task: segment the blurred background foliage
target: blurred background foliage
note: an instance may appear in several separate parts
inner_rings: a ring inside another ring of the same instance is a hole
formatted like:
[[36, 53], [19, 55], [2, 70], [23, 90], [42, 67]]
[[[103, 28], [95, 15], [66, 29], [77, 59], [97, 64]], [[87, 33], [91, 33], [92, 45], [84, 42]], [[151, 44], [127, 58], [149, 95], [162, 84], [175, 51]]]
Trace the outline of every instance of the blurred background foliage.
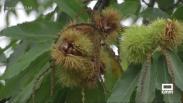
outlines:
[[[46, 0], [5, 0], [0, 6], [2, 12], [5, 12], [6, 26], [1, 32], [0, 30], [0, 36], [5, 36], [10, 39], [10, 43], [4, 48], [0, 48], [0, 66], [7, 66], [4, 74], [0, 76], [0, 99], [1, 103], [5, 103], [3, 101], [9, 100], [12, 103], [33, 103], [33, 99], [35, 103], [81, 103], [82, 97], [80, 88], [64, 88], [58, 83], [56, 83], [54, 96], [50, 96], [51, 81], [50, 76], [50, 70], [46, 70], [50, 67], [50, 49], [52, 45], [57, 37], [57, 33], [68, 23], [71, 21], [83, 22], [87, 22], [90, 17], [89, 12], [91, 8], [87, 6], [92, 2], [94, 3], [102, 1], [100, 0], [97, 1], [95, 0]], [[183, 0], [126, 0], [122, 1], [110, 0], [108, 7], [118, 8], [123, 17], [121, 24], [125, 26], [130, 26], [132, 24], [147, 24], [158, 18], [168, 18], [177, 19], [181, 21], [183, 20]], [[103, 85], [99, 83], [97, 87], [91, 90], [85, 90], [85, 96], [86, 100], [85, 103], [106, 103], [107, 99], [112, 92], [113, 85], [114, 85], [118, 77], [112, 72], [113, 68], [116, 68], [113, 62], [106, 68], [112, 71], [111, 72], [107, 72], [104, 76], [106, 82], [104, 84], [106, 88], [103, 88]], [[36, 19], [32, 21], [23, 23], [13, 26], [9, 26], [9, 19], [12, 14], [18, 17], [17, 10], [21, 9], [23, 8], [15, 8], [18, 3], [22, 4], [27, 14], [29, 14], [34, 11], [36, 14]], [[10, 49], [10, 47], [12, 52], [9, 57], [5, 55], [6, 51]], [[45, 11], [50, 8], [54, 9], [46, 14]], [[123, 93], [132, 93], [129, 88]], [[118, 44], [113, 44], [119, 49]], [[131, 75], [138, 71], [133, 71]], [[126, 88], [130, 85], [127, 85], [123, 88]], [[122, 68], [126, 69], [127, 65]], [[130, 79], [126, 81], [134, 81]], [[38, 76], [41, 79], [37, 80]], [[125, 25], [126, 20], [128, 23]], [[48, 73], [43, 73], [46, 71]]]

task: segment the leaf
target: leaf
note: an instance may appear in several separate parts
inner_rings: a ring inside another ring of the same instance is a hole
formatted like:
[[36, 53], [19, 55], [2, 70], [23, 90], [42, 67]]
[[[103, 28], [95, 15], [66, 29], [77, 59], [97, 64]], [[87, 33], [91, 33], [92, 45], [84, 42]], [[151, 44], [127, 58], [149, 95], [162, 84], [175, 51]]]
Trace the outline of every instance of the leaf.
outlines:
[[113, 89], [113, 91], [111, 95], [108, 99], [107, 103], [129, 103], [131, 96], [134, 91], [136, 87], [137, 82], [139, 75], [138, 75], [140, 70], [139, 67], [140, 66], [134, 65], [130, 65], [127, 70], [122, 76], [116, 83]]
[[113, 55], [113, 53], [112, 55], [113, 51], [112, 52], [111, 54], [111, 50], [108, 46], [108, 48], [103, 48], [102, 51], [101, 60], [105, 65], [105, 71], [104, 75], [105, 83], [104, 81], [105, 87], [106, 91], [105, 89], [106, 94], [108, 91], [108, 95], [110, 95], [109, 91], [110, 92], [111, 92], [113, 87], [117, 80], [121, 75], [122, 73], [122, 69], [120, 65], [116, 59]]
[[[34, 102], [37, 103], [64, 103], [65, 101], [66, 96], [68, 89], [66, 88], [62, 88], [62, 86], [57, 82], [56, 86], [55, 87], [55, 92], [53, 96], [50, 96], [51, 81], [50, 77], [51, 75], [49, 74], [47, 75], [46, 76], [44, 80], [43, 78], [43, 80], [39, 87], [35, 92], [34, 97]], [[25, 103], [31, 103], [33, 102], [33, 98], [32, 97]]]
[[[6, 36], [10, 37], [14, 39], [19, 39], [29, 41], [29, 42], [32, 41], [33, 43], [38, 42], [43, 42], [54, 41], [58, 36], [58, 34], [61, 30], [64, 25], [69, 22], [70, 19], [68, 15], [65, 14], [60, 16], [62, 16], [62, 19], [58, 19], [60, 20], [58, 22], [54, 22], [47, 19], [46, 20], [46, 15], [45, 18], [39, 18], [35, 21], [34, 22], [30, 22], [19, 24], [16, 26], [14, 26], [6, 28], [0, 32], [0, 35]], [[63, 14], [62, 12], [61, 14]]]
[[171, 73], [172, 75], [173, 73], [173, 78], [176, 80], [174, 81], [176, 86], [183, 91], [183, 79], [182, 81], [183, 75], [183, 64], [180, 58], [173, 52], [169, 51], [165, 51], [164, 56], [165, 54], [167, 65], [170, 71], [169, 72], [169, 73], [172, 77]]
[[158, 18], [168, 18], [169, 16], [167, 13], [158, 8], [148, 8], [146, 9], [140, 13], [141, 16], [148, 20], [153, 21], [151, 20], [156, 20]]
[[151, 103], [165, 103], [163, 100], [163, 93], [162, 95], [161, 90], [156, 90], [155, 94], [156, 92], [155, 97], [155, 98], [153, 102]]
[[180, 8], [179, 6], [173, 14], [173, 18], [175, 18], [179, 20], [183, 21], [183, 6], [180, 6]]
[[87, 20], [88, 19], [88, 15], [86, 9], [86, 4], [85, 6], [81, 0], [71, 0], [73, 1], [69, 0], [56, 0], [56, 1], [58, 5], [61, 10], [62, 11], [63, 11], [73, 18], [73, 19], [77, 19], [78, 17], [78, 19], [84, 21], [82, 20]]
[[[106, 66], [105, 70], [106, 68], [105, 72], [106, 71], [104, 75], [105, 81], [105, 83], [104, 81], [107, 91], [104, 92], [108, 93], [106, 92], [111, 92], [113, 87], [116, 82], [118, 78], [118, 75], [114, 75], [116, 74], [112, 72], [114, 71], [112, 70], [114, 66], [112, 67], [113, 66], [108, 66], [111, 64], [107, 65]], [[118, 69], [119, 69], [119, 68], [118, 67]]]
[[0, 99], [3, 98], [11, 97], [14, 98], [21, 90], [22, 89], [30, 83], [41, 69], [42, 67], [43, 69], [46, 63], [47, 63], [49, 58], [48, 53], [46, 53], [44, 54], [33, 62], [27, 69], [17, 75], [12, 78], [5, 81], [6, 83], [6, 85], [4, 86], [0, 85]]
[[71, 17], [64, 12], [62, 12], [58, 14], [58, 19], [57, 20], [58, 22], [62, 21], [62, 24], [66, 24], [70, 22], [71, 21]]
[[0, 63], [2, 63], [6, 62], [6, 57], [4, 53], [3, 54], [3, 49], [0, 48], [0, 52], [2, 52], [0, 55]]
[[106, 103], [105, 95], [102, 85], [99, 85], [99, 84], [94, 88], [90, 89], [86, 89], [85, 92], [85, 99], [86, 99], [85, 103]]
[[2, 49], [0, 47], [0, 62], [4, 62], [3, 63], [7, 62], [7, 59], [10, 59], [6, 57], [4, 53], [4, 52], [12, 47], [13, 48], [16, 44], [17, 41], [16, 40], [12, 40], [6, 47]]
[[[160, 90], [162, 90], [162, 84], [171, 83], [172, 83], [170, 77], [168, 73], [168, 68], [167, 66], [165, 57], [159, 52], [155, 53], [155, 54], [153, 58], [154, 64], [155, 65], [154, 68], [156, 72], [155, 71], [156, 77], [155, 75], [156, 81], [156, 88]], [[172, 94], [167, 95], [163, 95], [163, 96], [165, 103], [180, 103], [181, 101], [181, 92], [176, 88], [178, 87], [174, 87], [174, 93]]]
[[21, 92], [12, 100], [12, 103], [25, 103], [31, 95], [33, 90], [32, 87], [33, 89], [33, 80], [32, 82], [28, 84], [25, 88], [21, 88]]
[[19, 1], [20, 0], [6, 0], [4, 5], [6, 9], [7, 8], [14, 8]]
[[[50, 75], [47, 75], [42, 82], [39, 89], [35, 91], [34, 97], [36, 97], [34, 99], [35, 103], [46, 103], [46, 101], [48, 101], [50, 97], [50, 87], [51, 89], [50, 84], [51, 84], [50, 81]], [[33, 103], [33, 98], [31, 98], [33, 97], [29, 98], [27, 102], [25, 103]]]
[[143, 65], [140, 73], [139, 82], [137, 84], [136, 100], [136, 103], [151, 103], [153, 100], [155, 96], [155, 87], [154, 83], [155, 79], [154, 81], [154, 76], [151, 60], [149, 60], [147, 59]]
[[[96, 88], [85, 89], [84, 91], [85, 97], [84, 95], [85, 101], [85, 103], [106, 103], [105, 96], [102, 86], [103, 85], [99, 85], [99, 83], [96, 87]], [[69, 103], [82, 103], [82, 97], [83, 99], [82, 94], [82, 89], [78, 88], [71, 88], [71, 89], [67, 91], [67, 94], [66, 101], [64, 102]]]
[[[64, 103], [66, 98], [66, 95], [68, 91], [68, 88], [62, 88], [62, 86], [58, 83], [56, 86], [57, 90], [54, 92], [57, 92], [53, 95], [55, 96], [50, 97], [49, 95], [47, 96], [51, 98], [49, 98], [49, 102], [46, 103]], [[37, 98], [39, 101], [36, 103], [43, 103], [41, 102], [39, 96], [45, 97], [47, 97], [43, 95], [45, 95], [44, 91], [48, 89], [43, 89], [41, 88], [43, 87], [39, 88], [43, 90], [41, 91], [43, 92], [40, 91], [41, 94], [38, 95]], [[47, 84], [43, 85], [45, 84], [42, 85], [44, 86]], [[45, 102], [46, 102], [46, 101], [44, 98]], [[47, 85], [49, 85], [48, 83]]]
[[33, 61], [44, 53], [49, 51], [50, 49], [50, 44], [51, 46], [50, 42], [49, 44], [44, 43], [46, 44], [39, 44], [35, 45], [27, 52], [21, 56], [22, 57], [17, 58], [16, 63], [13, 64], [9, 66], [5, 72], [5, 74], [3, 76], [4, 79], [9, 79], [17, 75], [26, 69]]
[[82, 100], [81, 89], [77, 88], [70, 88], [72, 89], [68, 90], [66, 100], [65, 102], [68, 103], [82, 103], [82, 102], [81, 98]]
[[[22, 39], [31, 41], [36, 42], [36, 41], [39, 42], [44, 42], [52, 40], [52, 41], [57, 38], [57, 35], [58, 33], [61, 29], [63, 25], [66, 25], [61, 23], [63, 23], [63, 21], [60, 21], [60, 23], [56, 23], [46, 20], [39, 19], [33, 22], [26, 23], [20, 24], [16, 26], [6, 28], [0, 32], [1, 35], [10, 37], [14, 39]], [[64, 22], [65, 24], [65, 21]]]
[[182, 56], [183, 52], [183, 45], [181, 45], [177, 47], [177, 53], [178, 55], [181, 60], [182, 62], [183, 60], [183, 54]]
[[[29, 84], [27, 85], [23, 88], [21, 88], [21, 91], [15, 96], [16, 97], [12, 99], [12, 102], [15, 103], [26, 103], [32, 95], [34, 91], [34, 87], [36, 84], [36, 89], [41, 87], [40, 86], [42, 83], [44, 79], [45, 81], [45, 78], [48, 73], [43, 76], [42, 73], [46, 71], [45, 70], [47, 71], [47, 69], [49, 66], [50, 65], [45, 65], [41, 68], [40, 69], [39, 73], [38, 71], [37, 74], [32, 78], [34, 78], [31, 82], [27, 83]], [[40, 80], [37, 81], [37, 78], [41, 75], [42, 76]]]
[[155, 75], [156, 83], [155, 81], [156, 87], [159, 91], [160, 90], [162, 89], [162, 84], [165, 83], [172, 83], [170, 81], [170, 77], [168, 73], [166, 62], [165, 58], [162, 54], [161, 52], [156, 52], [153, 56], [153, 68], [155, 71], [156, 77]]
[[133, 16], [137, 13], [140, 8], [140, 2], [137, 0], [124, 0], [126, 1], [119, 5], [113, 5], [111, 6], [119, 10], [120, 11], [122, 16], [126, 17]]
[[166, 102], [164, 103], [181, 103], [181, 91], [179, 90], [175, 87], [174, 89], [174, 93], [171, 95], [172, 94], [166, 95], [164, 95], [164, 99], [162, 99]]
[[173, 7], [172, 7], [174, 4], [174, 0], [157, 0], [158, 6], [161, 10], [171, 13], [172, 13]]
[[21, 41], [15, 48], [13, 54], [12, 53], [8, 59], [7, 66], [9, 69], [9, 66], [14, 65], [12, 64], [16, 63], [18, 57], [19, 59], [26, 51], [30, 49], [30, 46], [31, 44], [25, 41]]
[[[28, 14], [29, 13], [34, 10], [37, 10], [40, 5], [39, 5], [37, 0], [21, 0], [23, 5], [24, 5], [25, 10]], [[51, 5], [51, 4], [50, 3], [50, 5]]]

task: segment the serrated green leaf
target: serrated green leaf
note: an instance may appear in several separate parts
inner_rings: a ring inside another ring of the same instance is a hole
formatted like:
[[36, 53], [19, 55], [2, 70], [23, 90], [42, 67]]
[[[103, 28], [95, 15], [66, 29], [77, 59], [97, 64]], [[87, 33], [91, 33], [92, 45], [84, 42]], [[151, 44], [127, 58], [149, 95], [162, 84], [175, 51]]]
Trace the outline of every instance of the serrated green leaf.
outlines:
[[[34, 91], [34, 87], [36, 87], [35, 89], [41, 88], [40, 87], [42, 83], [44, 79], [45, 80], [44, 76], [45, 77], [46, 77], [49, 71], [46, 69], [50, 66], [49, 65], [48, 63], [47, 65], [44, 65], [41, 69], [40, 67], [40, 71], [33, 77], [33, 80], [28, 83], [25, 87], [21, 88], [21, 91], [12, 99], [12, 103], [26, 103], [31, 97]], [[41, 75], [43, 77], [39, 78], [39, 81], [37, 81], [39, 76]], [[42, 73], [44, 72], [47, 73], [43, 75]], [[46, 71], [48, 72], [45, 72]]]
[[141, 16], [148, 20], [152, 21], [157, 19], [158, 18], [169, 18], [170, 16], [165, 12], [158, 8], [148, 8], [146, 9], [140, 13]]
[[[85, 103], [106, 103], [104, 89], [103, 91], [102, 85], [99, 84], [95, 87], [97, 88], [94, 88], [84, 89], [84, 95], [85, 93], [84, 99], [85, 97]], [[82, 103], [82, 97], [83, 99], [82, 93], [82, 89], [78, 88], [71, 88], [71, 89], [67, 91], [67, 94], [66, 101], [64, 102], [69, 103]]]
[[108, 99], [107, 103], [129, 103], [130, 101], [131, 96], [135, 89], [136, 88], [139, 75], [138, 75], [140, 70], [139, 67], [140, 66], [134, 65], [130, 65], [127, 70], [122, 76], [116, 83], [114, 87], [111, 95]]
[[[167, 65], [170, 70], [171, 68], [171, 72], [172, 72], [174, 77], [172, 77], [176, 80], [174, 81], [176, 86], [183, 91], [183, 82], [182, 77], [183, 79], [183, 64], [181, 60], [174, 52], [170, 51], [166, 51], [165, 58], [166, 56]], [[170, 71], [169, 74], [171, 74]]]
[[39, 20], [38, 18], [38, 20], [33, 22], [20, 24], [16, 26], [10, 27], [9, 27], [5, 29], [0, 32], [1, 35], [10, 37], [16, 39], [22, 39], [37, 42], [35, 41], [39, 42], [43, 42], [53, 40], [56, 38], [58, 33], [61, 29], [63, 25], [61, 22], [61, 24], [48, 21], [44, 20]]
[[49, 51], [50, 49], [51, 43], [47, 44], [47, 43], [43, 44], [39, 44], [35, 45], [27, 52], [21, 56], [22, 57], [17, 58], [16, 63], [13, 64], [9, 66], [5, 72], [5, 74], [3, 76], [4, 79], [9, 79], [17, 75], [23, 71], [36, 59], [44, 53]]
[[15, 8], [16, 4], [20, 1], [18, 0], [6, 0], [5, 2], [5, 6], [4, 4], [5, 8], [11, 8], [11, 9]]
[[178, 55], [181, 60], [182, 62], [183, 60], [183, 54], [182, 56], [183, 52], [183, 45], [181, 45], [177, 47], [177, 53]]
[[[39, 4], [37, 0], [21, 0], [21, 1], [24, 6], [26, 12], [29, 13], [34, 10], [37, 10], [40, 5]], [[50, 5], [51, 5], [51, 4], [50, 3]]]
[[[60, 84], [57, 84], [56, 87], [57, 88], [54, 94], [54, 96], [50, 97], [48, 101], [49, 102], [44, 101], [47, 103], [64, 103], [66, 98], [66, 95], [68, 91], [68, 88], [62, 88]], [[47, 89], [43, 89], [42, 91], [44, 91], [42, 92], [40, 90], [40, 94], [41, 92], [43, 95], [42, 95], [42, 96], [47, 97], [45, 96], [44, 95], [46, 94], [43, 94], [44, 93], [45, 90]], [[39, 101], [40, 100], [39, 96], [41, 96], [41, 94], [38, 95], [37, 97]], [[40, 102], [36, 102], [38, 103], [42, 103], [41, 100]], [[42, 88], [43, 87], [39, 88], [42, 89]], [[44, 87], [44, 84], [43, 85]], [[49, 95], [48, 96], [49, 98]]]
[[[0, 55], [0, 63], [2, 63], [6, 62], [6, 57], [4, 53], [2, 52]], [[0, 48], [0, 52], [4, 50]]]
[[174, 0], [157, 0], [158, 6], [161, 10], [166, 11], [168, 13], [172, 13], [173, 10]]
[[156, 90], [155, 94], [156, 92], [154, 100], [152, 103], [165, 103], [163, 100], [163, 93], [162, 95], [161, 90]]
[[[154, 64], [153, 68], [154, 68], [156, 72], [155, 71], [156, 77], [155, 75], [156, 81], [156, 88], [160, 90], [161, 92], [162, 88], [162, 84], [171, 83], [172, 83], [171, 80], [171, 79], [168, 73], [168, 68], [167, 66], [165, 57], [162, 55], [163, 54], [159, 52], [155, 54], [153, 58], [153, 66]], [[180, 90], [177, 89], [177, 87], [174, 87], [174, 93], [172, 94], [163, 95], [163, 99], [165, 103], [180, 103], [181, 101], [181, 94]]]
[[183, 21], [183, 6], [180, 6], [180, 8], [179, 6], [173, 14], [173, 18]]
[[106, 48], [102, 50], [104, 51], [103, 52], [101, 58], [106, 59], [101, 61], [103, 61], [104, 62], [105, 60], [105, 71], [104, 76], [105, 80], [104, 84], [105, 84], [106, 91], [105, 91], [108, 95], [109, 97], [110, 93], [111, 92], [112, 92], [113, 87], [116, 82], [121, 75], [122, 73], [122, 69], [119, 63], [117, 63], [117, 62], [111, 53], [111, 51], [110, 51]]
[[171, 83], [170, 80], [170, 76], [169, 76], [167, 67], [165, 58], [162, 54], [161, 52], [156, 52], [153, 56], [153, 68], [155, 71], [156, 77], [155, 75], [156, 82], [155, 80], [156, 88], [159, 90], [163, 89], [162, 88], [162, 84], [165, 83]]
[[81, 0], [71, 0], [73, 1], [69, 0], [56, 0], [56, 1], [58, 5], [62, 12], [63, 11], [65, 12], [74, 19], [78, 19], [82, 21], [85, 20], [87, 20], [89, 17], [86, 10], [86, 4], [85, 6]]
[[153, 100], [155, 96], [155, 87], [154, 80], [155, 82], [154, 76], [152, 65], [151, 61], [150, 63], [149, 60], [146, 60], [142, 67], [139, 78], [139, 82], [137, 84], [136, 100], [136, 103], [151, 103]]
[[70, 22], [71, 21], [71, 17], [64, 12], [62, 12], [58, 14], [57, 22], [58, 21], [63, 21], [63, 24], [66, 24]]
[[8, 59], [7, 66], [8, 68], [15, 63], [16, 63], [18, 57], [19, 59], [26, 51], [30, 49], [30, 46], [31, 44], [25, 41], [21, 41], [14, 49], [13, 55], [12, 53]]
[[98, 84], [95, 88], [90, 89], [86, 89], [85, 92], [85, 101], [86, 99], [85, 103], [106, 103], [105, 95], [104, 91], [105, 92], [102, 86], [103, 85]]
[[105, 83], [104, 81], [107, 91], [104, 92], [108, 93], [106, 92], [112, 92], [112, 89], [118, 78], [117, 79], [118, 76], [113, 73], [112, 68], [108, 67], [104, 68], [106, 69], [105, 76], [104, 74], [105, 81]]
[[[34, 101], [36, 103], [53, 103], [55, 102], [50, 102], [50, 97], [51, 99], [50, 92], [51, 85], [50, 80], [50, 75], [46, 76], [46, 77], [42, 82], [42, 84], [41, 84], [39, 89], [35, 91], [35, 93], [34, 98], [35, 96]], [[33, 103], [33, 98], [29, 98], [28, 102], [26, 103]]]
[[12, 40], [6, 47], [2, 49], [0, 47], [0, 62], [6, 63], [5, 62], [7, 63], [7, 59], [10, 59], [6, 57], [4, 53], [6, 53], [4, 52], [12, 47], [13, 48], [16, 44], [16, 40]]
[[140, 7], [140, 2], [137, 0], [127, 0], [122, 3], [123, 4], [117, 5], [110, 5], [113, 7], [119, 10], [120, 11], [122, 16], [125, 17], [130, 17], [135, 15], [138, 11]]
[[25, 88], [22, 88], [20, 92], [11, 102], [14, 103], [25, 103], [31, 95], [33, 90], [32, 87], [33, 89], [33, 80], [32, 82], [28, 84]]
[[62, 17], [63, 18], [58, 20], [60, 21], [56, 22], [55, 22], [48, 20], [45, 18], [46, 16], [38, 18], [36, 21], [32, 22], [30, 22], [19, 24], [16, 26], [9, 27], [4, 29], [0, 32], [0, 35], [6, 36], [10, 37], [14, 39], [19, 39], [34, 42], [32, 43], [39, 42], [39, 43], [42, 42], [54, 41], [58, 36], [58, 34], [61, 30], [64, 25], [69, 22], [70, 19], [68, 15], [64, 14], [66, 15], [61, 15]]
[[82, 99], [81, 90], [80, 88], [71, 88], [67, 93], [66, 101], [64, 102], [69, 103], [82, 103]]
[[[64, 103], [66, 98], [66, 93], [67, 95], [68, 88], [63, 88], [61, 84], [57, 82], [56, 81], [55, 90], [53, 95], [52, 97], [50, 93], [51, 89], [51, 78], [50, 80], [51, 74], [48, 74], [43, 80], [41, 84], [37, 83], [36, 85], [38, 85], [38, 87], [35, 92], [34, 95], [34, 102], [37, 103]], [[32, 103], [33, 101], [33, 97], [32, 97], [25, 103]], [[59, 69], [61, 68], [56, 68]], [[44, 72], [43, 70], [42, 72]]]
[[164, 98], [163, 100], [166, 102], [164, 103], [181, 103], [181, 91], [179, 90], [175, 87], [173, 91], [175, 93], [171, 94], [163, 95], [163, 99]]
[[49, 58], [48, 53], [46, 53], [40, 57], [33, 62], [26, 70], [16, 76], [13, 77], [13, 78], [6, 80], [5, 84], [6, 84], [5, 86], [1, 85], [0, 86], [0, 99], [4, 98], [8, 98], [9, 97], [14, 98], [21, 90], [22, 89], [30, 83], [41, 69], [42, 67], [43, 69], [46, 63], [47, 63]]

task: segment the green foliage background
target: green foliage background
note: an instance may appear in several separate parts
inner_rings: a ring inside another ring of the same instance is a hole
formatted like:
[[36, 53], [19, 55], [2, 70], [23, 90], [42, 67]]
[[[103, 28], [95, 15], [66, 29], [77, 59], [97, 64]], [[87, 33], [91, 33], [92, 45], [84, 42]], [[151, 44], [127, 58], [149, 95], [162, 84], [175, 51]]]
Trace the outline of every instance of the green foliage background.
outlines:
[[[33, 97], [33, 93], [34, 97], [35, 103], [81, 103], [82, 97], [80, 88], [63, 88], [60, 83], [56, 83], [54, 96], [50, 96], [51, 81], [50, 76], [50, 70], [37, 81], [37, 78], [45, 71], [50, 67], [50, 50], [52, 45], [57, 37], [59, 31], [68, 23], [72, 20], [75, 20], [79, 22], [86, 22], [89, 17], [86, 5], [80, 0], [44, 0], [42, 3], [41, 0], [6, 0], [4, 8], [13, 7], [20, 1], [25, 7], [32, 7], [32, 9], [26, 9], [26, 12], [29, 13], [34, 10], [39, 14], [35, 21], [19, 24], [15, 26], [5, 28], [0, 32], [0, 36], [6, 36], [11, 39], [11, 43], [4, 49], [0, 48], [0, 62], [8, 66], [7, 67], [5, 74], [0, 77], [0, 80], [5, 80], [5, 85], [2, 83], [0, 83], [0, 101], [6, 99], [10, 98], [11, 103], [32, 103]], [[104, 75], [105, 81], [104, 85], [107, 89], [107, 93], [103, 86], [100, 82], [97, 87], [89, 90], [85, 90], [85, 103], [133, 103], [136, 85], [138, 81], [137, 76], [138, 78], [141, 66], [137, 65], [129, 65], [127, 70], [118, 81], [116, 75], [112, 73], [112, 68], [115, 68], [114, 64], [111, 62], [107, 68], [107, 69], [111, 70]], [[158, 18], [168, 18], [177, 19], [181, 21], [183, 20], [183, 9], [182, 0], [150, 0], [150, 2], [146, 1], [134, 0], [126, 0], [121, 4], [117, 4], [117, 1], [113, 0], [110, 0], [110, 7], [117, 8], [123, 16], [123, 20], [130, 17], [135, 24], [139, 18], [143, 18], [143, 23], [146, 24]], [[156, 98], [152, 102], [156, 103], [161, 101], [157, 100], [165, 100], [162, 102], [169, 103], [180, 103], [181, 98], [181, 94], [180, 90], [183, 91], [183, 66], [182, 62], [183, 58], [182, 54], [183, 50], [182, 46], [179, 46], [177, 55], [169, 53], [171, 57], [175, 67], [177, 68], [175, 72], [179, 77], [177, 82], [179, 88], [180, 89], [176, 88], [175, 95], [167, 95], [163, 97], [158, 93], [161, 89], [159, 85], [165, 81], [169, 81], [169, 78], [165, 63], [163, 60], [164, 58], [159, 54], [153, 56], [154, 60], [152, 65], [155, 69], [151, 72], [152, 74], [147, 78], [147, 82], [144, 83], [148, 84], [152, 79], [159, 79], [153, 82], [157, 85], [156, 95], [150, 96]], [[43, 11], [54, 3], [57, 5], [54, 11], [46, 15], [43, 15]], [[8, 48], [12, 48], [14, 52], [9, 58], [6, 58], [4, 53]], [[6, 10], [7, 14], [6, 19], [8, 25], [8, 19], [11, 13], [17, 15], [14, 9], [10, 10]], [[155, 89], [153, 85], [146, 88], [147, 92], [142, 95], [150, 95], [149, 90]], [[57, 14], [57, 19], [53, 20], [54, 14]], [[155, 3], [158, 3], [158, 8], [154, 7]], [[4, 6], [0, 5], [1, 9]], [[114, 44], [118, 47], [120, 45]], [[144, 99], [151, 99], [148, 97]], [[142, 6], [143, 3], [146, 6]], [[34, 89], [37, 91], [34, 93]], [[36, 85], [36, 88], [33, 87]]]

